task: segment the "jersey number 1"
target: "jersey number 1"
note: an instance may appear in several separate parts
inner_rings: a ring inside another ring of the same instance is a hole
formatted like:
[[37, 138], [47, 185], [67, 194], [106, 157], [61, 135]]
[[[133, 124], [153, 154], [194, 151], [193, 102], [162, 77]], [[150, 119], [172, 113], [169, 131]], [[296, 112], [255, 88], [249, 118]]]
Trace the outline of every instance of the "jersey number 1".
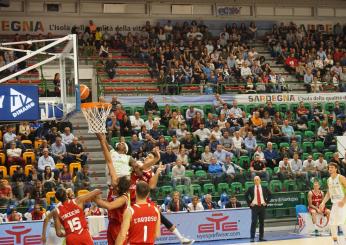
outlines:
[[146, 226], [145, 225], [143, 230], [144, 232], [144, 238], [143, 239], [145, 243], [147, 240], [148, 231], [148, 227]]
[[79, 217], [76, 217], [68, 221], [68, 225], [70, 226], [71, 232], [73, 232], [77, 230], [80, 230], [81, 228], [81, 223]]

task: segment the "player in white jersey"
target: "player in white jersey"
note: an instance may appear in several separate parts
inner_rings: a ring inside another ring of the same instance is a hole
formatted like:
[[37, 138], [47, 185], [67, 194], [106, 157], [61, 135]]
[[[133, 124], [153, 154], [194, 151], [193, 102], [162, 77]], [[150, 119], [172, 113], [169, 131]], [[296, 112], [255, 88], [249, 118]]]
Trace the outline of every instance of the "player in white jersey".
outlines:
[[325, 205], [329, 199], [331, 199], [332, 205], [330, 216], [330, 225], [332, 237], [335, 245], [339, 244], [337, 238], [338, 227], [339, 225], [342, 229], [346, 240], [346, 182], [346, 178], [338, 173], [338, 167], [336, 163], [329, 163], [328, 169], [330, 176], [328, 179], [328, 191], [319, 207], [322, 211], [325, 207]]

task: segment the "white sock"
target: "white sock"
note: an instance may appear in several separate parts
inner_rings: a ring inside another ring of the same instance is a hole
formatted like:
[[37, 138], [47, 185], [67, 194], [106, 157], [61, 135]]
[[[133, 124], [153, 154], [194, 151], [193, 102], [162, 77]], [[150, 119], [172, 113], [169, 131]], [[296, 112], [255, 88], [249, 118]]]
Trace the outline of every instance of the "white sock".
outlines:
[[331, 228], [331, 232], [333, 240], [335, 239], [333, 238], [337, 238], [338, 234], [338, 226], [334, 225], [331, 225], [330, 228]]
[[318, 228], [315, 222], [314, 227], [315, 228], [313, 229], [318, 230]]
[[178, 230], [176, 227], [172, 232], [177, 236], [180, 241], [184, 238]]

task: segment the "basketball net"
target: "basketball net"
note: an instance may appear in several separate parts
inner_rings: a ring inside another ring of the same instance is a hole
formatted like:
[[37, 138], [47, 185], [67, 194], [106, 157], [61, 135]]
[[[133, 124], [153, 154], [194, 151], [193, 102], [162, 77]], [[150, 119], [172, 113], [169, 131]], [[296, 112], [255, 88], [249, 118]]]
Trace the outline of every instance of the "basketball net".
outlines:
[[109, 115], [112, 106], [108, 103], [92, 102], [90, 103], [82, 103], [81, 105], [81, 109], [84, 116], [88, 124], [88, 128], [89, 128], [88, 132], [91, 133], [105, 133], [107, 132], [106, 125], [106, 121]]

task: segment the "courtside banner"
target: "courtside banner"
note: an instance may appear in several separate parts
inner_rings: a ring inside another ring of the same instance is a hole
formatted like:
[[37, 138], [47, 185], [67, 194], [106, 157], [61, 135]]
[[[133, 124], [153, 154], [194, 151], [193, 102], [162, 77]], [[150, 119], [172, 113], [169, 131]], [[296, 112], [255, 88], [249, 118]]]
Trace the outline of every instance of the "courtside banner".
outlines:
[[[250, 237], [251, 212], [249, 208], [241, 208], [239, 209], [224, 209], [209, 211], [192, 212], [188, 213], [184, 212], [165, 214], [166, 217], [178, 227], [181, 233], [188, 237], [197, 241], [204, 241], [246, 238]], [[4, 223], [0, 224], [0, 245], [41, 245], [42, 243], [41, 238], [43, 221], [33, 221], [31, 222], [20, 222]], [[161, 237], [157, 239], [156, 244], [175, 243], [179, 243], [175, 236], [163, 226], [161, 226]], [[64, 244], [63, 239], [56, 237], [54, 228], [52, 226], [47, 229], [47, 245], [60, 245]], [[107, 245], [107, 234], [106, 230], [101, 230], [98, 235], [93, 235], [94, 245]], [[108, 220], [105, 216], [105, 224], [107, 228]]]
[[[208, 211], [191, 212], [189, 213], [184, 212], [164, 214], [166, 218], [170, 220], [174, 224], [176, 224], [180, 232], [185, 236], [191, 239], [198, 241], [227, 240], [243, 238], [250, 238], [251, 214], [251, 210], [248, 208], [240, 208], [238, 209], [223, 209]], [[169, 231], [162, 225], [161, 228], [161, 236], [157, 240], [157, 244], [172, 243], [179, 243], [175, 235]]]
[[19, 121], [26, 120], [31, 121], [40, 119], [39, 108], [39, 103], [38, 86], [26, 86], [22, 85], [18, 86], [6, 85], [2, 85], [0, 88], [0, 121]]

